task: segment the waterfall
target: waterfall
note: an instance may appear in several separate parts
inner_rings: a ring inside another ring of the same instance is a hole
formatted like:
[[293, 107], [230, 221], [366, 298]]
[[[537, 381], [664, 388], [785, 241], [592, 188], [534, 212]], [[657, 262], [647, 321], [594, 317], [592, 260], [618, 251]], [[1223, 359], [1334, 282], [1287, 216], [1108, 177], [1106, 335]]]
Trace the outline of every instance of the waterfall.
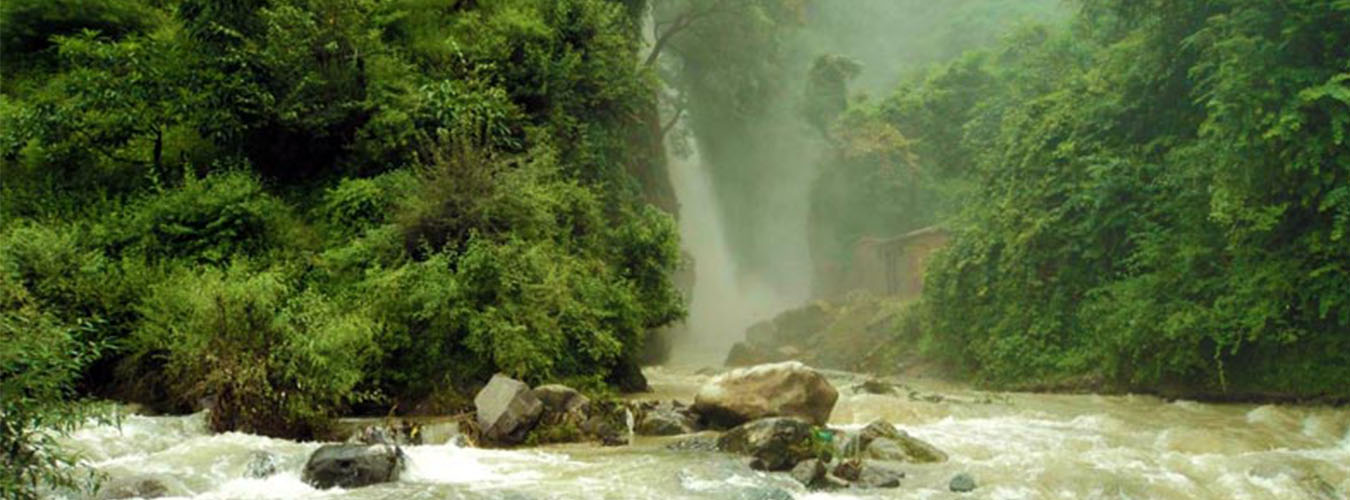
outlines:
[[[743, 339], [745, 330], [753, 324], [800, 303], [805, 297], [785, 294], [771, 285], [737, 270], [727, 239], [723, 213], [713, 190], [709, 166], [703, 159], [696, 139], [688, 128], [688, 115], [684, 114], [675, 122], [666, 137], [667, 171], [679, 205], [678, 220], [682, 251], [693, 257], [694, 283], [686, 320], [671, 338], [671, 361], [677, 364], [720, 366], [733, 344]], [[644, 18], [643, 35], [646, 50], [640, 51], [640, 59], [645, 59], [655, 40], [650, 8]], [[680, 102], [679, 89], [663, 84], [662, 95], [664, 102]], [[665, 122], [673, 112], [662, 105]]]

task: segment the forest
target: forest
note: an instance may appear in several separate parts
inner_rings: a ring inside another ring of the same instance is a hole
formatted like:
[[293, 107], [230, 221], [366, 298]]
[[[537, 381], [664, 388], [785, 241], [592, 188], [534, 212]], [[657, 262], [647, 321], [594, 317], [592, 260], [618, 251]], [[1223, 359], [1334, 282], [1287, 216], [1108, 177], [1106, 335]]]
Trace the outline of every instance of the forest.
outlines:
[[[861, 23], [830, 0], [363, 0], [9, 0], [0, 5], [0, 411], [0, 493], [75, 484], [74, 458], [54, 445], [55, 435], [105, 413], [99, 401], [133, 402], [163, 413], [191, 412], [210, 399], [210, 428], [300, 439], [321, 437], [338, 415], [459, 412], [494, 372], [535, 383], [562, 382], [599, 396], [646, 388], [639, 366], [664, 359], [660, 329], [684, 318], [688, 302], [672, 278], [683, 264], [666, 152], [670, 116], [688, 113], [690, 135], [705, 151], [744, 265], [779, 280], [789, 276], [767, 256], [781, 249], [770, 233], [775, 205], [755, 206], [790, 162], [801, 160], [809, 188], [783, 202], [804, 208], [815, 294], [850, 265], [848, 249], [861, 236], [898, 234], [938, 223], [954, 235], [929, 268], [924, 292], [893, 333], [961, 378], [989, 388], [1163, 393], [1213, 399], [1345, 402], [1350, 394], [1350, 0], [1075, 0], [1064, 2], [959, 1], [967, 22], [1014, 25], [1000, 36], [959, 24], [873, 57], [894, 60], [895, 69], [866, 67], [804, 26], [810, 16]], [[650, 12], [659, 20], [654, 38], [643, 21]], [[684, 100], [670, 103], [664, 86], [680, 89]]]

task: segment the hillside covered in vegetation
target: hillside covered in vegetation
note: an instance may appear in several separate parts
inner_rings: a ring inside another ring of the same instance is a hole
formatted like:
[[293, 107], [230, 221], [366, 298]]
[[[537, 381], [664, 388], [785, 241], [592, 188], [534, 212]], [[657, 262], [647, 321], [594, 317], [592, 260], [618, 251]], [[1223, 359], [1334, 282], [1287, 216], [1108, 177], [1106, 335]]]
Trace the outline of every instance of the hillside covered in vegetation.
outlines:
[[884, 100], [854, 103], [833, 125], [835, 159], [821, 171], [838, 192], [868, 197], [843, 199], [891, 216], [869, 223], [893, 234], [938, 221], [954, 232], [952, 243], [929, 268], [923, 301], [901, 332], [956, 366], [956, 372], [996, 387], [1158, 391], [1195, 397], [1346, 400], [1350, 394], [1350, 251], [1350, 1], [1141, 1], [1083, 0], [1068, 24], [1027, 24], [993, 48], [966, 53], [902, 84]]
[[642, 3], [597, 0], [533, 1], [201, 0], [15, 1], [2, 4], [4, 89], [0, 99], [0, 168], [0, 373], [4, 381], [4, 463], [42, 462], [45, 455], [24, 448], [36, 427], [76, 421], [63, 402], [78, 394], [132, 401], [164, 411], [186, 410], [210, 396], [213, 428], [301, 438], [316, 435], [340, 412], [446, 412], [464, 408], [468, 391], [498, 371], [533, 382], [560, 381], [594, 389], [642, 385], [636, 363], [648, 330], [681, 317], [684, 307], [669, 278], [678, 258], [674, 220], [645, 201], [637, 172], [662, 168], [659, 144], [643, 134], [654, 107], [654, 79], [639, 59]]

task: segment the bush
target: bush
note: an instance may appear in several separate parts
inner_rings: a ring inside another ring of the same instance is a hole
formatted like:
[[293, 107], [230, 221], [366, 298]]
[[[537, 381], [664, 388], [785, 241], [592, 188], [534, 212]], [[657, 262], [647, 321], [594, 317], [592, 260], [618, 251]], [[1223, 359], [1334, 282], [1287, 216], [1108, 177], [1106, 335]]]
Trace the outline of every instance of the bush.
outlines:
[[336, 186], [327, 190], [324, 194], [320, 216], [338, 235], [349, 236], [357, 235], [365, 230], [384, 222], [397, 201], [405, 197], [412, 186], [414, 179], [407, 171], [395, 171], [373, 178], [345, 178]]
[[320, 295], [301, 289], [279, 269], [256, 271], [240, 260], [223, 269], [209, 268], [199, 272], [186, 271], [153, 288], [140, 309], [144, 319], [135, 336], [136, 357], [151, 357], [162, 361], [166, 379], [174, 381], [170, 390], [184, 402], [213, 396], [210, 427], [218, 431], [242, 431], [289, 438], [310, 438], [321, 433], [344, 405], [362, 399], [354, 390], [377, 351], [373, 340], [374, 325], [361, 314]]
[[76, 330], [91, 328], [88, 322], [73, 328], [40, 308], [37, 302], [9, 271], [0, 273], [0, 498], [37, 499], [41, 493], [54, 489], [92, 489], [94, 482], [78, 464], [77, 457], [61, 450], [55, 441], [58, 437], [84, 423], [90, 416], [102, 416], [98, 408], [75, 400], [74, 386], [85, 366], [100, 353], [101, 344], [79, 340], [84, 336]]
[[222, 262], [236, 254], [256, 255], [277, 246], [283, 246], [296, 240], [286, 233], [294, 228], [288, 206], [264, 192], [256, 176], [241, 172], [231, 171], [209, 175], [201, 179], [188, 176], [181, 187], [167, 190], [134, 205], [129, 238], [136, 239], [131, 243], [149, 258], [188, 258], [206, 262]]

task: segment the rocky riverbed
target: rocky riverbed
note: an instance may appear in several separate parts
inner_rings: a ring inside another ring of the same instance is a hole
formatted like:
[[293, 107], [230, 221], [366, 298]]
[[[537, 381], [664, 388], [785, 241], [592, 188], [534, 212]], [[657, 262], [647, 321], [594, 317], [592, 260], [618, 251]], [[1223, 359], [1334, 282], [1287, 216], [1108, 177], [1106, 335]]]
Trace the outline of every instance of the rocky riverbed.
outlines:
[[[92, 426], [76, 432], [67, 442], [110, 478], [103, 496], [136, 494], [197, 498], [887, 498], [1344, 498], [1350, 494], [1350, 410], [1276, 405], [1205, 404], [1140, 396], [1053, 395], [983, 392], [922, 380], [875, 380], [845, 372], [823, 372], [839, 395], [825, 426], [789, 424], [780, 435], [788, 438], [823, 429], [839, 430], [840, 448], [864, 435], [873, 435], [857, 468], [849, 464], [849, 454], [821, 458], [815, 448], [792, 465], [753, 463], [766, 457], [717, 444], [731, 432], [712, 430], [666, 436], [633, 435], [626, 444], [607, 446], [598, 441], [498, 449], [471, 447], [460, 434], [424, 425], [424, 444], [399, 445], [404, 467], [395, 481], [360, 487], [321, 489], [304, 480], [307, 460], [322, 446], [234, 433], [211, 435], [205, 430], [202, 415], [174, 417], [128, 416], [120, 426]], [[654, 392], [632, 397], [632, 406], [649, 405], [669, 414], [686, 414], [670, 400], [692, 404], [715, 375], [692, 370], [656, 368], [647, 371]], [[895, 430], [933, 447], [946, 459], [923, 462], [883, 453], [913, 453], [885, 429], [868, 425], [878, 421], [890, 422]], [[877, 484], [855, 484], [865, 477]]]

